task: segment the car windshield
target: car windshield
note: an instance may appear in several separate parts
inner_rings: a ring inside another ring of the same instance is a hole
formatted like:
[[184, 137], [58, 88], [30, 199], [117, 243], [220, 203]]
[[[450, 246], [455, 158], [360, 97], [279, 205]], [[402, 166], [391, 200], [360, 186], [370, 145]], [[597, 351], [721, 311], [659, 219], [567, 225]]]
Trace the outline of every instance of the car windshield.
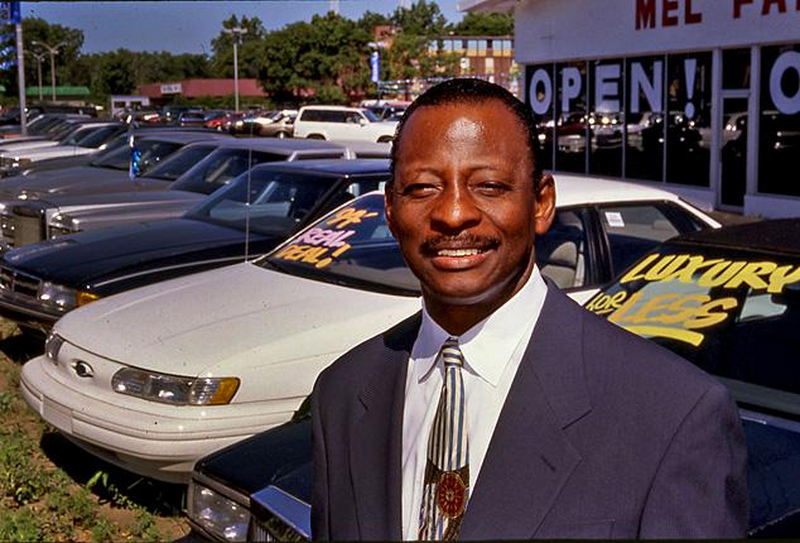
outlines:
[[381, 121], [380, 117], [375, 114], [375, 113], [368, 109], [363, 109], [362, 111], [367, 118], [372, 122], [379, 122]]
[[796, 332], [800, 327], [800, 258], [742, 250], [675, 243], [667, 243], [636, 262], [612, 284], [584, 304], [587, 309], [632, 332], [661, 344], [724, 381], [740, 403], [800, 416], [800, 367], [796, 363]]
[[[139, 140], [136, 144], [141, 154], [140, 163], [141, 172], [144, 173], [156, 164], [183, 146], [184, 145], [180, 143], [155, 140]], [[129, 170], [131, 152], [127, 145], [118, 147], [90, 163], [92, 166], [123, 170]]]
[[121, 131], [122, 129], [120, 125], [110, 125], [95, 128], [90, 130], [86, 133], [80, 135], [75, 144], [75, 145], [86, 148], [98, 148]]
[[194, 166], [173, 183], [169, 189], [209, 194], [257, 164], [286, 160], [286, 156], [267, 152], [236, 148], [219, 149]]
[[405, 264], [397, 243], [389, 231], [385, 218], [383, 196], [379, 194], [370, 194], [356, 200], [351, 204], [327, 215], [258, 262], [263, 266], [321, 281], [370, 290], [415, 296], [419, 295], [419, 282]]
[[182, 120], [203, 120], [205, 117], [205, 113], [203, 112], [187, 112], [182, 115]]
[[164, 160], [148, 172], [144, 177], [171, 181], [175, 180], [211, 153], [217, 146], [213, 144], [196, 144], [183, 147]]
[[185, 217], [224, 225], [242, 230], [273, 236], [285, 237], [301, 222], [333, 184], [330, 178], [260, 170], [241, 175], [228, 186], [196, 208], [187, 213]]

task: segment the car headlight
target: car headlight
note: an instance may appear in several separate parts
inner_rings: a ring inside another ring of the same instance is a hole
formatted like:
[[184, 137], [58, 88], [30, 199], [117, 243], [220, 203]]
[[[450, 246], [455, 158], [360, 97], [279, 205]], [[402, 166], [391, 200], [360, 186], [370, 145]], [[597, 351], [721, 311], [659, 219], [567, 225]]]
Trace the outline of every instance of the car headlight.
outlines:
[[189, 509], [188, 513], [191, 519], [203, 528], [227, 541], [236, 542], [246, 541], [250, 515], [249, 510], [235, 502], [208, 488], [192, 481], [191, 485]]
[[53, 215], [48, 224], [48, 238], [52, 239], [57, 237], [74, 233], [78, 231], [72, 218], [68, 216], [58, 213]]
[[81, 291], [44, 280], [40, 285], [38, 290], [37, 299], [44, 304], [53, 307], [66, 311], [86, 304], [99, 299], [100, 296], [94, 293]]
[[237, 391], [240, 383], [239, 379], [231, 377], [217, 378], [200, 378], [177, 376], [133, 368], [123, 368], [114, 374], [112, 381], [112, 388], [116, 392], [137, 397], [148, 400], [175, 405], [224, 405], [229, 403]]
[[32, 191], [22, 190], [16, 194], [16, 199], [23, 200], [38, 200], [39, 198], [37, 193]]
[[47, 357], [55, 363], [57, 361], [59, 352], [64, 343], [64, 339], [54, 332], [51, 332], [48, 336], [45, 343], [45, 353]]
[[39, 301], [47, 305], [61, 309], [68, 310], [77, 306], [77, 290], [72, 288], [56, 284], [48, 281], [45, 281], [40, 284], [37, 297]]

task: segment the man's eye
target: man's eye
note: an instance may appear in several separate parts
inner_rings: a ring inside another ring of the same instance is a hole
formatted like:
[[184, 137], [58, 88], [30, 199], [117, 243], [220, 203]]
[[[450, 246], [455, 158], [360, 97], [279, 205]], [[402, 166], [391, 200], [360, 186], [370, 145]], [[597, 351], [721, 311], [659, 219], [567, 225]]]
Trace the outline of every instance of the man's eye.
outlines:
[[473, 186], [473, 190], [481, 194], [489, 196], [500, 196], [510, 191], [511, 187], [507, 183], [492, 181], [486, 181], [474, 184]]
[[434, 195], [439, 191], [436, 185], [428, 183], [412, 183], [402, 188], [401, 193], [403, 195], [418, 198]]

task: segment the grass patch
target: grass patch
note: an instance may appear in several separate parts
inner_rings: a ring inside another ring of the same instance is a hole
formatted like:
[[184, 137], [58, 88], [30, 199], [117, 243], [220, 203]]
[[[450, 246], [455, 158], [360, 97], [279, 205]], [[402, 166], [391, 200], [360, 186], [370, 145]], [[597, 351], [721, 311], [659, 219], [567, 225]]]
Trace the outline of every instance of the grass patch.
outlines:
[[121, 470], [90, 467], [106, 465], [62, 438], [54, 440], [61, 451], [71, 446], [75, 463], [89, 470], [85, 475], [79, 474], [61, 458], [52, 458], [42, 450], [43, 436], [53, 437], [54, 433], [26, 403], [19, 393], [19, 376], [22, 363], [37, 353], [26, 338], [8, 336], [14, 328], [0, 318], [0, 541], [54, 541], [58, 542], [161, 541], [177, 539], [189, 532], [188, 524], [180, 515], [180, 499], [175, 497], [175, 485], [165, 485], [138, 477]]

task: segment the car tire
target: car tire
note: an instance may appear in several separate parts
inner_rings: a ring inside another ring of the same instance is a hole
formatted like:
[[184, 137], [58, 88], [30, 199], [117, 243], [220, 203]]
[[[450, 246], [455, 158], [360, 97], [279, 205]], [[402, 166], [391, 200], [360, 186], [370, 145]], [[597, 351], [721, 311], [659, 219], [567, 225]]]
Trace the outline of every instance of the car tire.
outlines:
[[280, 139], [285, 139], [289, 136], [288, 135], [287, 133], [283, 131], [279, 131], [276, 135], [277, 138]]
[[324, 140], [326, 139], [323, 135], [319, 134], [309, 134], [306, 139]]
[[382, 136], [378, 138], [377, 142], [380, 143], [389, 143], [393, 141], [393, 137], [391, 136]]

